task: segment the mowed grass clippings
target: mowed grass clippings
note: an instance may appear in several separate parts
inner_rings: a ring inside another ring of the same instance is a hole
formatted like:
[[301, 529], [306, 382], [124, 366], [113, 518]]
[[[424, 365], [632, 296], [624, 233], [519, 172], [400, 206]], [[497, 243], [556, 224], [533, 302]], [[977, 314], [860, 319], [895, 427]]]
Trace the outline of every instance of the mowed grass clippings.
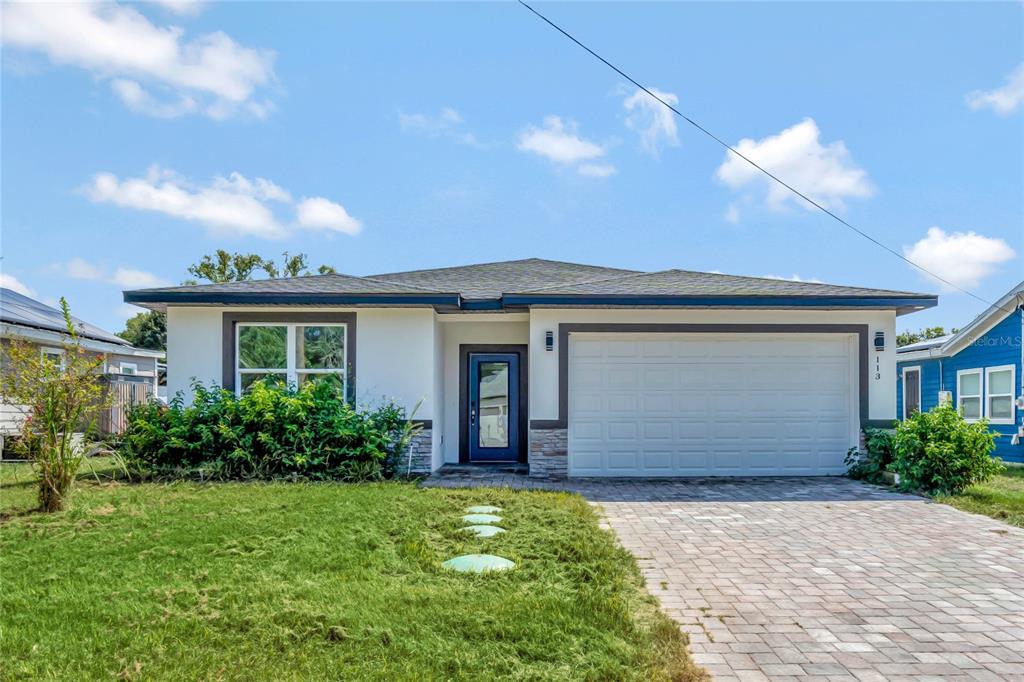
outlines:
[[972, 486], [957, 495], [936, 497], [938, 501], [951, 505], [965, 511], [985, 515], [1005, 522], [1015, 526], [1024, 528], [1024, 465], [1007, 465], [1006, 471], [1002, 474], [995, 476], [985, 483]]
[[[422, 489], [406, 483], [351, 485], [282, 483], [196, 484], [130, 484], [80, 479], [68, 511], [53, 515], [23, 514], [18, 505], [34, 501], [7, 472], [1, 472], [0, 506], [8, 513], [0, 528], [0, 560], [3, 679], [120, 679], [545, 680], [705, 680], [686, 654], [685, 638], [645, 592], [635, 562], [598, 524], [591, 506], [575, 495], [523, 491]], [[501, 505], [508, 532], [491, 539], [458, 532], [464, 507], [474, 504]], [[468, 575], [442, 570], [441, 562], [458, 554], [494, 553], [517, 562], [517, 570], [500, 574]]]

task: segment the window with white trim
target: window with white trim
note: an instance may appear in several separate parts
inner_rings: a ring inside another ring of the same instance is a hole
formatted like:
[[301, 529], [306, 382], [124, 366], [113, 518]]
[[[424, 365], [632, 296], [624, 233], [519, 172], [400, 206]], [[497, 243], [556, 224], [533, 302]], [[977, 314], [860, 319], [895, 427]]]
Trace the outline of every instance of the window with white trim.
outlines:
[[242, 393], [258, 380], [270, 379], [293, 385], [299, 385], [314, 379], [334, 382], [344, 394], [346, 386], [346, 324], [318, 324], [238, 323], [236, 334], [236, 392]]
[[957, 407], [966, 421], [976, 421], [982, 418], [982, 369], [971, 369], [957, 371]]
[[65, 367], [65, 351], [59, 348], [45, 347], [41, 347], [41, 357], [44, 361], [48, 361], [57, 366], [57, 368], [63, 371]]
[[119, 366], [119, 373], [125, 375], [136, 375], [138, 371], [137, 363], [133, 363], [121, 362]]
[[1014, 403], [1015, 369], [1013, 365], [997, 366], [985, 369], [985, 405], [986, 415], [991, 423], [1000, 424], [1015, 424]]

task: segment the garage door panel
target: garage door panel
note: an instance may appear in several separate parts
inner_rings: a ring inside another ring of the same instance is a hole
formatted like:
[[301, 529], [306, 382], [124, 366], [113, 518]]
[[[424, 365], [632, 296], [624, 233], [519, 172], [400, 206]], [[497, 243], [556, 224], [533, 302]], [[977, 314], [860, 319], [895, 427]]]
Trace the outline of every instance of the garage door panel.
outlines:
[[570, 379], [573, 384], [581, 389], [594, 388], [603, 388], [605, 385], [605, 371], [600, 365], [582, 365], [575, 368]]
[[639, 422], [635, 421], [614, 421], [608, 422], [607, 439], [610, 441], [623, 441], [636, 442], [639, 436], [640, 427]]
[[590, 441], [594, 441], [601, 442], [604, 438], [604, 422], [581, 419], [577, 419], [571, 423], [569, 429], [575, 442]]
[[674, 441], [674, 435], [673, 423], [670, 421], [655, 421], [645, 420], [642, 423], [644, 441], [666, 441], [670, 442]]
[[640, 396], [635, 393], [621, 393], [617, 392], [607, 394], [606, 407], [606, 414], [613, 416], [637, 415], [640, 400]]
[[642, 454], [642, 468], [649, 471], [654, 470], [660, 471], [666, 473], [671, 473], [674, 468], [674, 453], [670, 450], [651, 450], [645, 449]]
[[570, 341], [569, 431], [570, 472], [575, 475], [648, 476], [681, 475], [815, 475], [841, 473], [846, 450], [855, 438], [853, 430], [855, 397], [851, 390], [853, 345], [839, 337], [724, 340], [688, 337], [619, 339], [574, 337]]
[[638, 450], [624, 450], [612, 449], [608, 451], [607, 466], [609, 470], [617, 470], [629, 472], [635, 471], [639, 469], [640, 455]]

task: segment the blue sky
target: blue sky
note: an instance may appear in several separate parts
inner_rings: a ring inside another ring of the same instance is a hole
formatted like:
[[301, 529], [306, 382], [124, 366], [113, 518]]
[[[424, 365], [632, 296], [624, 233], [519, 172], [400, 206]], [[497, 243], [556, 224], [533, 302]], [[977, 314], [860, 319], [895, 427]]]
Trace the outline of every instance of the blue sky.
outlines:
[[[187, 266], [217, 248], [276, 256], [286, 249], [353, 275], [533, 256], [639, 269], [677, 268], [810, 279], [863, 286], [939, 292], [939, 308], [899, 319], [899, 328], [964, 324], [985, 305], [938, 284], [824, 216], [777, 192], [688, 125], [670, 118], [620, 78], [515, 3], [476, 4], [194, 3], [170, 0], [159, 4], [55, 7], [42, 14], [25, 5], [5, 4], [2, 85], [2, 263], [4, 280], [49, 301], [67, 295], [76, 314], [116, 332], [128, 314], [121, 289], [184, 280]], [[679, 108], [880, 240], [991, 301], [1024, 277], [1024, 66], [1024, 4], [976, 3], [537, 4], [539, 9], [646, 84], [678, 102]]]

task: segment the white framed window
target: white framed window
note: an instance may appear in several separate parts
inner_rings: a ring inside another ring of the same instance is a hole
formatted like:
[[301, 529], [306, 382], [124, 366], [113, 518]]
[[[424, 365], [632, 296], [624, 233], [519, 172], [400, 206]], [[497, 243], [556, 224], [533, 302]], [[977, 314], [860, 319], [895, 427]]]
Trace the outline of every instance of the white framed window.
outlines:
[[903, 412], [902, 417], [904, 420], [916, 412], [921, 412], [921, 366], [915, 366], [913, 367], [904, 367], [902, 371], [903, 391]]
[[1014, 392], [1015, 382], [1015, 367], [1010, 365], [985, 368], [985, 414], [991, 423], [998, 424], [1015, 424]]
[[49, 347], [41, 347], [40, 351], [42, 359], [50, 362], [57, 366], [62, 372], [65, 368], [65, 349]]
[[966, 421], [972, 422], [981, 419], [983, 415], [982, 400], [982, 369], [970, 369], [968, 370], [961, 370], [957, 372], [957, 405], [958, 409]]
[[240, 394], [257, 381], [268, 378], [274, 378], [291, 385], [299, 385], [313, 378], [335, 382], [344, 394], [347, 385], [346, 368], [346, 325], [325, 323], [305, 324], [259, 323], [239, 323], [236, 328], [236, 392]]
[[119, 367], [119, 373], [125, 375], [137, 375], [138, 371], [138, 367], [137, 363], [120, 362]]

